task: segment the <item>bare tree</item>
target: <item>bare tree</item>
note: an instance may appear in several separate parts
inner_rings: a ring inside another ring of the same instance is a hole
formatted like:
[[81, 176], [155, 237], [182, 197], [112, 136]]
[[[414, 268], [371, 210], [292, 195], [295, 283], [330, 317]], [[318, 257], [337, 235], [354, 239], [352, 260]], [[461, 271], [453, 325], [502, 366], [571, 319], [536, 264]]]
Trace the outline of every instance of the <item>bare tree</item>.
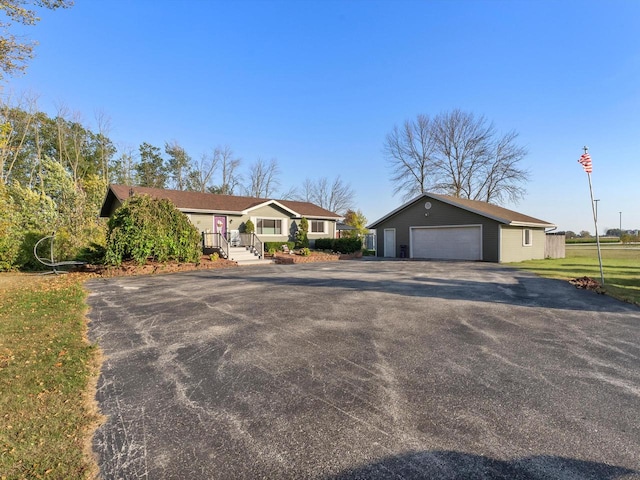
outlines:
[[240, 184], [242, 180], [241, 175], [237, 174], [237, 169], [241, 163], [241, 159], [235, 156], [229, 145], [222, 147], [215, 147], [214, 155], [218, 160], [221, 172], [221, 182], [219, 185], [209, 186], [207, 189], [210, 193], [228, 195], [233, 195]]
[[249, 173], [248, 183], [245, 187], [245, 194], [252, 197], [261, 198], [268, 198], [273, 195], [275, 190], [279, 185], [278, 176], [280, 172], [276, 159], [271, 159], [268, 163], [264, 160], [259, 158], [256, 162], [251, 165]]
[[214, 174], [220, 162], [220, 155], [218, 149], [215, 149], [212, 155], [203, 154], [198, 164], [193, 164], [188, 179], [189, 189], [205, 193], [211, 186], [211, 182]]
[[283, 192], [278, 195], [278, 198], [282, 200], [296, 200], [300, 198], [300, 195], [298, 189], [294, 186]]
[[402, 193], [405, 200], [418, 194], [430, 191], [439, 192], [462, 198], [500, 203], [506, 200], [517, 201], [522, 197], [525, 191], [523, 184], [528, 180], [528, 172], [518, 166], [526, 154], [526, 149], [515, 144], [518, 134], [512, 131], [498, 137], [494, 125], [483, 116], [477, 117], [460, 109], [438, 115], [433, 120], [421, 114], [413, 121], [406, 121], [402, 129], [396, 128], [387, 136], [383, 149], [388, 165], [392, 169], [391, 180], [395, 186], [394, 193]]
[[315, 181], [306, 178], [303, 184], [303, 191], [298, 200], [312, 202], [323, 208], [336, 213], [345, 212], [352, 206], [353, 200], [355, 193], [349, 184], [345, 184], [338, 175], [333, 181], [329, 181], [326, 177], [321, 178]]
[[405, 200], [427, 191], [433, 188], [435, 165], [436, 161], [434, 157], [435, 147], [434, 131], [431, 120], [426, 115], [418, 115], [415, 120], [405, 122], [401, 128], [395, 126], [391, 133], [387, 135], [383, 150], [391, 171], [391, 181], [395, 185], [394, 194], [402, 193]]
[[302, 182], [301, 188], [301, 193], [296, 192], [296, 197], [293, 197], [300, 201], [311, 202], [313, 201], [314, 187], [314, 183], [311, 179], [307, 178]]

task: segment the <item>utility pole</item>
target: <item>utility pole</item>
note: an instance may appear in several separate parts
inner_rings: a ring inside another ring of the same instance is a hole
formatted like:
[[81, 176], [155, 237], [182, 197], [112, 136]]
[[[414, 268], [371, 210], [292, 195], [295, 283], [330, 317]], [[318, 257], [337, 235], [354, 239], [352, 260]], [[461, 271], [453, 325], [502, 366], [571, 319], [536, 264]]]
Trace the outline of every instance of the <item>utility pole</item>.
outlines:
[[620, 240], [622, 240], [622, 233], [623, 235], [622, 228], [622, 212], [620, 211], [619, 213], [620, 217], [619, 224]]

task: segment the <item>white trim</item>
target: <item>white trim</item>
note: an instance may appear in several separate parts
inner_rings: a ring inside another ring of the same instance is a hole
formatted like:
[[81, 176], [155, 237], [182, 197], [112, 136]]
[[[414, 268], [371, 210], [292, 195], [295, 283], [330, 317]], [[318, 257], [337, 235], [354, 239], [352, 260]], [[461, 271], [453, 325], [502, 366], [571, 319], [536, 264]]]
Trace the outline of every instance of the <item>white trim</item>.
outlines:
[[533, 227], [546, 228], [552, 228], [554, 229], [558, 227], [556, 225], [545, 223], [545, 224], [522, 222], [513, 221], [508, 224], [510, 226], [517, 226], [528, 227], [535, 228]]
[[413, 230], [429, 230], [440, 229], [463, 228], [479, 228], [480, 234], [480, 261], [484, 261], [483, 246], [483, 224], [465, 224], [463, 225], [446, 225], [424, 226], [409, 226], [409, 257], [414, 259], [413, 244]]
[[[258, 217], [251, 217], [251, 221], [254, 223], [255, 233], [258, 235], [268, 237], [274, 237], [289, 236], [288, 231], [289, 226], [287, 217], [270, 217], [260, 216]], [[281, 233], [274, 233], [272, 234], [262, 233], [258, 231], [258, 219], [267, 220], [277, 220], [281, 221]]]
[[[248, 208], [242, 211], [243, 214], [247, 214], [251, 211], [266, 206], [273, 204], [283, 209], [288, 212], [294, 216], [303, 216], [287, 207], [275, 200], [269, 200], [262, 203]], [[259, 217], [262, 218], [267, 218], [265, 217]]]
[[[314, 219], [310, 219], [312, 220], [308, 220], [310, 224], [309, 227], [309, 234], [328, 234], [327, 221], [326, 220]], [[313, 222], [322, 222], [322, 231], [313, 231], [311, 227], [312, 227], [311, 223]]]

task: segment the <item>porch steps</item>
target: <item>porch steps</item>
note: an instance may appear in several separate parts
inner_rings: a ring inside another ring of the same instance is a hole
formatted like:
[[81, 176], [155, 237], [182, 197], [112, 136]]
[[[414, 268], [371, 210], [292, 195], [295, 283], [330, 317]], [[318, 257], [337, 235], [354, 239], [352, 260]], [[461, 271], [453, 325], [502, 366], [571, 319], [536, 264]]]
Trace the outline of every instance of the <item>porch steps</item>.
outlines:
[[257, 253], [253, 252], [245, 247], [229, 247], [229, 260], [235, 261], [238, 265], [242, 266], [247, 265], [263, 265], [275, 263], [271, 260], [260, 259]]

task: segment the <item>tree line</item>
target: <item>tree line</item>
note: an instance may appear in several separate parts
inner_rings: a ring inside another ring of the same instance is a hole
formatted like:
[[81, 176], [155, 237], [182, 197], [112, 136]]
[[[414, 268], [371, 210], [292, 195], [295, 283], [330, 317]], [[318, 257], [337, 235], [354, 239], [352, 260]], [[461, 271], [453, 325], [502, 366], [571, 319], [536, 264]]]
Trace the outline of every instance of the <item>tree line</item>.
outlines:
[[104, 245], [106, 224], [98, 215], [109, 183], [196, 191], [222, 194], [309, 201], [341, 215], [352, 207], [355, 194], [351, 186], [339, 177], [306, 179], [284, 191], [280, 190], [280, 169], [276, 159], [268, 160], [258, 159], [243, 170], [244, 162], [229, 146], [218, 146], [195, 161], [178, 142], [166, 142], [163, 150], [144, 141], [137, 149], [130, 148], [118, 149], [109, 137], [110, 121], [102, 112], [96, 115], [94, 128], [88, 127], [80, 115], [62, 106], [54, 117], [38, 110], [36, 99], [25, 97], [15, 100], [7, 97], [0, 99], [0, 271], [16, 267], [36, 267], [32, 253], [33, 243], [46, 234], [56, 231], [56, 242], [61, 254], [67, 257], [76, 256], [90, 245]]

